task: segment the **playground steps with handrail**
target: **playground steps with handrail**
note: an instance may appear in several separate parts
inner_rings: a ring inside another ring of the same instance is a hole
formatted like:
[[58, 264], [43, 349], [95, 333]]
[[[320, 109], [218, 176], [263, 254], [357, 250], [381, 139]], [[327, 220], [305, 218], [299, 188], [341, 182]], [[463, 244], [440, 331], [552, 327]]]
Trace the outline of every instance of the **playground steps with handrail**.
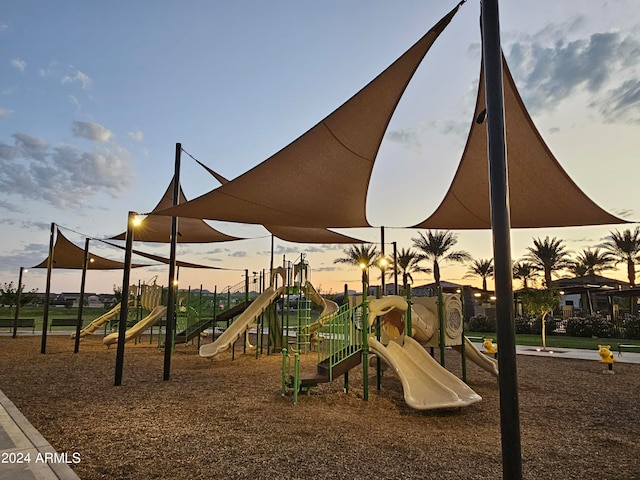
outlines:
[[[362, 359], [360, 346], [351, 345], [318, 363], [317, 367], [317, 371], [314, 375], [301, 378], [301, 388], [308, 388], [316, 386], [321, 383], [327, 383], [340, 376], [359, 365]], [[345, 357], [341, 360], [334, 364], [335, 359]]]

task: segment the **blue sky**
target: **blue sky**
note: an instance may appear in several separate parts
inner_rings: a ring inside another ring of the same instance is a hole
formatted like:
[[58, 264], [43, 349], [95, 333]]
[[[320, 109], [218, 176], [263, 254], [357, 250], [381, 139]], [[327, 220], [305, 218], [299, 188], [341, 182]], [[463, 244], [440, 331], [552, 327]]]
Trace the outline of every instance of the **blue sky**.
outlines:
[[[293, 0], [220, 2], [202, 0], [107, 2], [25, 0], [6, 4], [0, 11], [0, 222], [3, 234], [0, 246], [0, 282], [17, 281], [18, 267], [34, 265], [46, 257], [51, 221], [72, 230], [63, 233], [82, 246], [84, 234], [102, 238], [123, 231], [128, 210], [149, 211], [164, 192], [172, 175], [175, 143], [229, 179], [234, 178], [284, 147], [346, 100], [395, 59], [456, 4], [452, 1], [376, 0], [301, 2]], [[640, 147], [640, 4], [633, 0], [563, 2], [514, 0], [500, 5], [503, 48], [517, 84], [537, 127], [567, 172], [585, 192], [606, 210], [634, 221], [640, 220], [640, 198], [637, 194], [637, 158]], [[423, 62], [393, 117], [373, 172], [367, 207], [371, 224], [398, 227], [419, 223], [437, 207], [455, 172], [473, 110], [480, 61], [479, 2], [471, 0], [464, 4]], [[270, 243], [263, 228], [211, 222], [222, 231], [255, 239], [197, 247], [179, 247], [180, 258], [227, 268], [257, 271], [268, 267]], [[307, 253], [314, 283], [324, 290], [340, 290], [345, 282], [357, 287], [358, 273], [332, 263], [343, 247], [299, 245], [276, 241], [276, 261]], [[614, 227], [598, 227], [513, 231], [513, 259], [521, 257], [533, 237], [558, 236], [575, 252], [599, 244]], [[218, 186], [193, 160], [183, 157], [182, 184], [189, 199]], [[241, 280], [240, 271], [208, 273], [183, 270], [180, 285], [223, 287]], [[492, 256], [490, 232], [459, 232], [459, 246], [479, 259]], [[120, 272], [90, 272], [86, 289], [106, 293], [122, 281]], [[54, 272], [53, 291], [78, 291], [79, 272]], [[408, 248], [416, 231], [388, 228], [385, 240]], [[452, 281], [479, 283], [463, 278], [466, 267], [444, 266], [443, 276]], [[44, 289], [44, 272], [30, 271], [24, 279], [27, 288]], [[133, 279], [165, 278], [166, 267], [134, 272]], [[352, 231], [353, 235], [373, 241], [380, 239], [378, 229]], [[99, 247], [94, 252], [117, 259], [119, 252]], [[168, 246], [151, 245], [147, 249], [168, 255]]]

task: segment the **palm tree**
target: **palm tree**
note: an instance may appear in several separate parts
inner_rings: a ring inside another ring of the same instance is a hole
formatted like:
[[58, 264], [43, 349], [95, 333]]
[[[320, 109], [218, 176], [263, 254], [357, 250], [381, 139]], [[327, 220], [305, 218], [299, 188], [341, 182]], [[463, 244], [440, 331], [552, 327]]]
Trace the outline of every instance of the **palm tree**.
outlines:
[[438, 287], [440, 286], [440, 268], [439, 263], [448, 261], [461, 263], [471, 259], [470, 253], [463, 251], [451, 251], [457, 242], [457, 237], [452, 233], [448, 231], [428, 230], [424, 236], [421, 232], [417, 238], [412, 238], [413, 246], [420, 251], [420, 260], [425, 260], [433, 262], [433, 273], [435, 282]]
[[479, 276], [482, 280], [482, 288], [485, 292], [487, 289], [487, 277], [493, 277], [494, 273], [493, 259], [474, 259], [469, 267], [468, 271], [464, 278]]
[[536, 266], [532, 263], [527, 261], [520, 261], [513, 265], [513, 278], [522, 280], [524, 289], [529, 289], [528, 281], [533, 279], [538, 270]]
[[396, 272], [402, 275], [402, 280], [405, 291], [408, 287], [409, 280], [413, 283], [413, 278], [412, 274], [417, 272], [426, 273], [431, 273], [431, 269], [422, 267], [418, 264], [421, 258], [417, 252], [410, 248], [408, 249], [402, 248], [397, 256], [397, 261], [393, 261], [389, 274], [391, 277]]
[[334, 260], [334, 263], [340, 263], [359, 267], [365, 270], [372, 266], [378, 266], [376, 261], [378, 257], [378, 254], [376, 246], [372, 244], [355, 244], [357, 245], [352, 245], [343, 251], [346, 257], [339, 258]]
[[606, 251], [601, 253], [600, 248], [596, 247], [593, 251], [589, 248], [585, 249], [577, 255], [576, 262], [575, 261], [569, 269], [574, 273], [583, 273], [579, 276], [588, 276], [591, 282], [595, 282], [595, 276], [605, 270], [613, 268], [613, 264], [615, 260], [613, 254]]
[[550, 289], [552, 281], [552, 274], [557, 271], [567, 268], [572, 264], [562, 240], [560, 240], [555, 237], [551, 239], [547, 236], [543, 241], [539, 238], [533, 239], [534, 247], [528, 247], [529, 254], [524, 257], [534, 264], [538, 269], [544, 273], [544, 278], [545, 288]]
[[601, 245], [615, 258], [616, 264], [622, 262], [626, 262], [628, 279], [631, 287], [635, 287], [635, 264], [640, 262], [640, 227], [636, 227], [633, 233], [629, 228], [621, 233], [619, 231], [613, 232], [607, 237], [607, 242]]
[[588, 274], [588, 268], [585, 264], [577, 262], [573, 262], [568, 268], [569, 272], [574, 275], [575, 278], [581, 279], [583, 284], [585, 283], [584, 279]]

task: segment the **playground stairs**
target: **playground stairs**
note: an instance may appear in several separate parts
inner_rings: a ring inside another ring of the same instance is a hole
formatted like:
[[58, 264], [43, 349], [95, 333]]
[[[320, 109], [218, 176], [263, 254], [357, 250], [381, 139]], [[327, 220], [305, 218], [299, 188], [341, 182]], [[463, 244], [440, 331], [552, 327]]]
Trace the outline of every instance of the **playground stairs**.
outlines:
[[325, 383], [330, 382], [334, 379], [344, 374], [361, 363], [362, 356], [360, 346], [354, 345], [350, 345], [343, 350], [319, 362], [317, 366], [317, 371], [315, 375], [301, 378], [301, 388], [307, 388], [314, 387], [321, 383]]
[[247, 309], [251, 302], [251, 300], [248, 302], [244, 301], [228, 309], [221, 312], [215, 318], [205, 318], [191, 325], [176, 335], [175, 339], [175, 343], [187, 343], [192, 339], [197, 337], [201, 332], [210, 327], [215, 323], [220, 322], [227, 322], [227, 323]]

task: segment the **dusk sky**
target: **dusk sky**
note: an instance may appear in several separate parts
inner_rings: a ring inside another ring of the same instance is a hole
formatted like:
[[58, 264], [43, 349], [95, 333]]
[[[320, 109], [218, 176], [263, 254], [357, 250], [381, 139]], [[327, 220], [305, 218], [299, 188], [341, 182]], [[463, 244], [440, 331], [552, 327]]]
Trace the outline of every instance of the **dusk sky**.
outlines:
[[[456, 1], [370, 0], [303, 2], [290, 0], [225, 2], [204, 0], [107, 2], [23, 0], [5, 4], [0, 13], [0, 283], [17, 281], [19, 267], [31, 267], [47, 257], [50, 223], [59, 224], [66, 237], [83, 247], [85, 235], [101, 239], [124, 231], [129, 210], [148, 212], [156, 205], [172, 178], [176, 142], [189, 153], [230, 180], [277, 152], [325, 117], [395, 60], [455, 5]], [[640, 139], [640, 3], [636, 0], [527, 1], [513, 0], [500, 5], [503, 50], [524, 101], [538, 129], [566, 172], [604, 210], [633, 222], [640, 221], [638, 186]], [[479, 1], [467, 0], [423, 61], [392, 118], [373, 170], [367, 205], [369, 223], [386, 227], [386, 241], [408, 249], [419, 231], [403, 228], [420, 222], [435, 210], [454, 176], [472, 118], [480, 65]], [[258, 271], [269, 267], [270, 239], [263, 227], [209, 221], [222, 232], [252, 239], [199, 246], [179, 246], [179, 259], [227, 268], [231, 271], [180, 270], [180, 287], [223, 288], [242, 279], [241, 270]], [[314, 285], [324, 291], [359, 288], [359, 271], [333, 263], [345, 246], [291, 244], [276, 239], [276, 264], [305, 252]], [[515, 261], [525, 254], [534, 237], [562, 237], [574, 253], [600, 244], [611, 231], [636, 227], [632, 225], [512, 231], [512, 254]], [[185, 154], [182, 163], [182, 186], [188, 199], [219, 186], [214, 179]], [[490, 231], [460, 231], [458, 247], [481, 259], [493, 256]], [[122, 282], [122, 272], [89, 272], [86, 290], [107, 293]], [[80, 272], [54, 271], [52, 291], [79, 291]], [[159, 283], [167, 284], [167, 266], [134, 270], [131, 282], [147, 281], [157, 274]], [[443, 280], [480, 285], [479, 279], [464, 278], [466, 266], [443, 265]], [[44, 291], [46, 271], [29, 270], [24, 279], [26, 288]], [[339, 231], [378, 243], [379, 228]], [[122, 260], [122, 252], [94, 243], [93, 253]], [[168, 256], [169, 246], [154, 244], [135, 247]], [[432, 276], [416, 277], [415, 284], [432, 282]], [[625, 279], [623, 271], [606, 274]]]

